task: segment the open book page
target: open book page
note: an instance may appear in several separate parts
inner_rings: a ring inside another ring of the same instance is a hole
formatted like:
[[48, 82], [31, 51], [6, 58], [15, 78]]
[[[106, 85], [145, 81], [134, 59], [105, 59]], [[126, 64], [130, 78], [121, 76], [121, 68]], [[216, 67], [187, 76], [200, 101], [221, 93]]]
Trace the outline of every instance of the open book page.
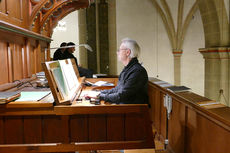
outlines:
[[70, 59], [67, 59], [68, 63], [65, 62], [65, 60], [59, 60], [60, 67], [63, 74], [63, 78], [66, 85], [66, 88], [68, 93], [68, 97], [71, 98], [75, 92], [76, 90], [79, 86], [79, 82], [75, 72], [72, 64]]
[[53, 75], [54, 79], [56, 83], [62, 99], [66, 99], [68, 97], [68, 93], [67, 86], [64, 80], [63, 74], [60, 67], [56, 68], [51, 69], [51, 71]]
[[21, 97], [15, 101], [18, 101], [16, 102], [25, 101], [38, 101], [45, 97], [46, 96], [52, 92], [50, 91], [22, 91], [21, 93]]

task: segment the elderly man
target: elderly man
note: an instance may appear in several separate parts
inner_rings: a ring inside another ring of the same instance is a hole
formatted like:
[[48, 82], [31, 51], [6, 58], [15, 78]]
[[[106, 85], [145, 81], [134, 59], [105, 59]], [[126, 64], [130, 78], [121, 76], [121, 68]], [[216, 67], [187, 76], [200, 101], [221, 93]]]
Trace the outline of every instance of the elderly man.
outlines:
[[125, 66], [119, 76], [119, 80], [118, 84], [115, 88], [108, 90], [103, 90], [99, 95], [100, 100], [105, 100], [105, 101], [114, 103], [119, 104], [148, 104], [148, 94], [147, 90], [148, 80], [148, 76], [146, 71], [144, 67], [139, 63], [137, 58], [140, 52], [140, 48], [136, 41], [128, 38], [124, 39], [123, 39], [119, 49], [117, 52], [118, 60]]

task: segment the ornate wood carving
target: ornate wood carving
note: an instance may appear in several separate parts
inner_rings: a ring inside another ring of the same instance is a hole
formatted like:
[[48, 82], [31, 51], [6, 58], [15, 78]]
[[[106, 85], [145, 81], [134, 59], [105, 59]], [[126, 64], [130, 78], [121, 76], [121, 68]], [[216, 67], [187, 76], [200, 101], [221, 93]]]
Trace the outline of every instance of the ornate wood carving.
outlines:
[[44, 32], [49, 36], [52, 34], [52, 30], [56, 25], [58, 21], [68, 14], [78, 9], [85, 8], [89, 5], [89, 1], [87, 0], [80, 0], [76, 1], [68, 0], [69, 1], [63, 0], [44, 0], [36, 1], [32, 0], [31, 2], [30, 0], [30, 17], [29, 21], [30, 25], [30, 29], [34, 31], [39, 33], [43, 31], [47, 31], [48, 32]]
[[0, 59], [1, 61], [0, 72], [4, 72], [4, 76], [2, 73], [0, 79], [0, 84], [4, 84], [17, 80], [25, 78], [30, 77], [34, 74], [42, 70], [41, 63], [49, 59], [47, 49], [51, 40], [49, 37], [51, 36], [53, 27], [56, 26], [57, 22], [69, 13], [78, 9], [87, 7], [91, 1], [87, 0], [22, 0], [1, 0], [0, 7], [0, 33], [1, 31], [0, 40]]

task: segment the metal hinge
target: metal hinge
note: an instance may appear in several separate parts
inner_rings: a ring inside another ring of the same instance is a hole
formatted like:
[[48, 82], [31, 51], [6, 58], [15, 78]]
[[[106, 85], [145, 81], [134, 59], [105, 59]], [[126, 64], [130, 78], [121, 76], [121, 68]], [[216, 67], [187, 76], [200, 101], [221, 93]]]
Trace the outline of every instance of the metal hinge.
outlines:
[[167, 118], [170, 119], [170, 114], [172, 110], [172, 97], [167, 94], [164, 96], [164, 107], [166, 107], [167, 111]]
[[165, 145], [168, 145], [169, 144], [169, 140], [167, 139], [165, 139]]

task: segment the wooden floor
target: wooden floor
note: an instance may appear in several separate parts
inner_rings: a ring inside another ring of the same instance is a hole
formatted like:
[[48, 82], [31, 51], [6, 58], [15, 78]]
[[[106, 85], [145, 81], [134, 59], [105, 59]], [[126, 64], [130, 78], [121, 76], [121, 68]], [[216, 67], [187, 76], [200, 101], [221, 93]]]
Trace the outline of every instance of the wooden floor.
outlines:
[[[122, 151], [118, 150], [98, 150], [97, 153], [168, 153], [162, 149], [164, 149], [164, 145], [160, 142], [159, 141], [155, 141], [155, 144], [156, 148], [154, 149], [143, 149], [127, 150], [120, 150]], [[78, 152], [75, 153], [92, 153], [94, 152], [86, 151], [80, 151]]]
[[[168, 153], [168, 152], [164, 150], [164, 144], [163, 144], [159, 141], [155, 139], [155, 147], [157, 148], [153, 149], [140, 149], [124, 150], [97, 150], [97, 153]], [[80, 151], [78, 152], [75, 153], [93, 153], [95, 152], [85, 151]], [[156, 131], [157, 130], [153, 129], [153, 133], [156, 133]]]

